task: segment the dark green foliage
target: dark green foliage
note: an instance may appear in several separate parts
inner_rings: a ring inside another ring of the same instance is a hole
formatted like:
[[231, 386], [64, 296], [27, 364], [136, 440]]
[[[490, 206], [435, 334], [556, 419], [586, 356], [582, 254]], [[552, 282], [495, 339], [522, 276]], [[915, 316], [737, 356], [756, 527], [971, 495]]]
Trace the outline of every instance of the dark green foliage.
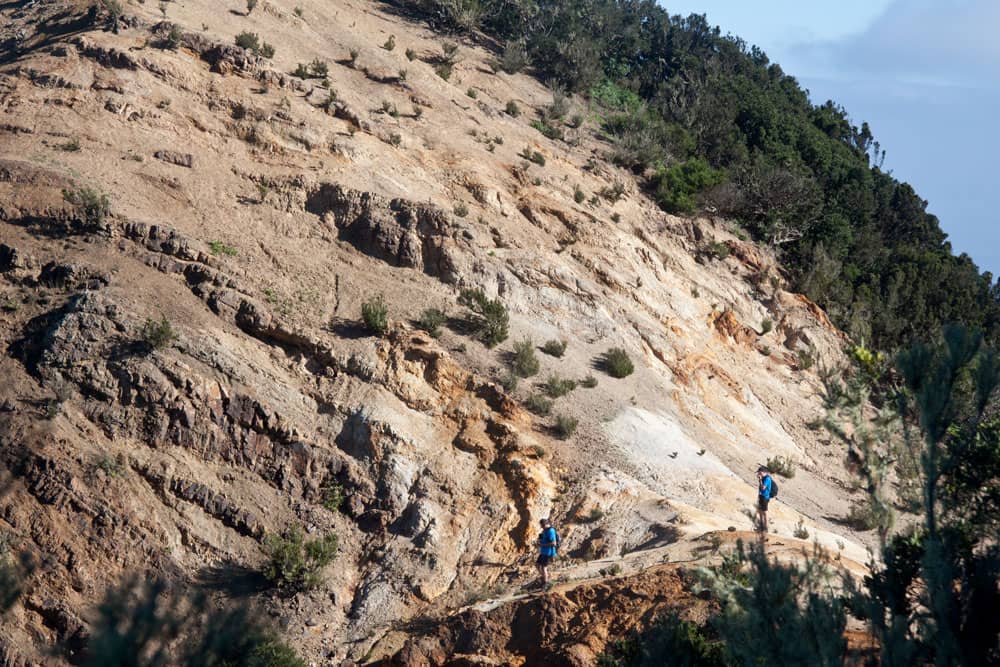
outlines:
[[553, 401], [539, 394], [533, 394], [525, 400], [525, 407], [531, 412], [540, 416], [545, 416], [550, 414], [553, 403]]
[[345, 492], [343, 486], [334, 480], [329, 480], [321, 487], [321, 504], [327, 509], [334, 512], [339, 511], [345, 499]]
[[411, 48], [407, 48], [405, 51], [405, 55], [408, 60], [411, 61], [415, 60], [417, 57], [416, 51]]
[[773, 321], [768, 318], [764, 318], [761, 323], [761, 334], [765, 335], [770, 332], [773, 328]]
[[6, 535], [0, 535], [0, 619], [16, 603], [22, 592], [22, 569], [11, 555]]
[[730, 663], [723, 643], [709, 638], [706, 630], [691, 622], [682, 620], [677, 616], [672, 614], [658, 621], [644, 636], [645, 640], [639, 646], [623, 656], [626, 661], [618, 664], [646, 667], [659, 667], [665, 665], [676, 667], [729, 667]]
[[564, 354], [568, 345], [567, 341], [553, 339], [546, 342], [541, 348], [543, 352], [551, 356], [561, 358]]
[[526, 146], [519, 155], [519, 156], [528, 161], [543, 167], [546, 163], [546, 160], [543, 154], [537, 151], [532, 150], [530, 146]]
[[302, 63], [298, 63], [296, 69], [292, 72], [292, 76], [303, 79], [308, 79], [310, 76], [310, 72], [309, 68], [306, 64]]
[[110, 201], [108, 196], [92, 188], [83, 187], [72, 190], [66, 189], [62, 191], [64, 200], [75, 207], [78, 216], [85, 230], [90, 231], [98, 231], [103, 225], [106, 217], [110, 215]]
[[580, 381], [580, 385], [585, 388], [594, 388], [598, 385], [598, 381], [596, 377], [591, 374], [586, 377]]
[[257, 52], [257, 54], [263, 57], [268, 59], [272, 58], [275, 54], [275, 50], [274, 46], [264, 41]]
[[165, 36], [162, 42], [162, 47], [171, 50], [176, 50], [180, 46], [183, 36], [183, 34], [180, 28], [177, 24], [173, 24]]
[[526, 378], [537, 374], [540, 368], [540, 363], [534, 351], [534, 345], [530, 339], [525, 339], [515, 343], [511, 361], [511, 368], [514, 375], [522, 378]]
[[578, 185], [574, 187], [574, 200], [577, 204], [581, 204], [584, 200], [586, 196], [582, 189]]
[[500, 299], [489, 299], [481, 289], [463, 289], [459, 297], [459, 303], [469, 309], [474, 315], [471, 322], [476, 331], [479, 338], [487, 347], [491, 348], [504, 341], [508, 337], [509, 315], [506, 308]]
[[162, 349], [168, 346], [177, 339], [177, 335], [168, 319], [163, 314], [159, 321], [151, 318], [147, 319], [141, 331], [141, 338], [151, 350], [155, 350]]
[[468, 206], [461, 202], [456, 203], [453, 209], [454, 214], [458, 217], [463, 218], [467, 216], [469, 212]]
[[563, 130], [542, 120], [532, 121], [531, 125], [549, 139], [556, 140], [564, 140], [564, 135]]
[[441, 326], [445, 323], [447, 318], [444, 312], [436, 308], [428, 308], [423, 311], [418, 321], [419, 328], [425, 331], [435, 338], [441, 336]]
[[395, 35], [390, 35], [386, 42], [381, 46], [385, 50], [390, 51], [394, 50], [395, 46]]
[[667, 168], [661, 168], [654, 177], [652, 183], [657, 201], [667, 212], [678, 213], [688, 213], [694, 211], [697, 195], [708, 188], [721, 182], [724, 177], [723, 172], [712, 168], [703, 158], [692, 158]]
[[434, 68], [435, 73], [441, 78], [446, 81], [449, 80], [452, 73], [453, 67], [453, 63], [444, 62], [436, 65]]
[[507, 393], [511, 393], [515, 391], [519, 383], [519, 378], [514, 372], [509, 372], [502, 376], [498, 381], [500, 385]]
[[795, 467], [794, 463], [790, 458], [779, 455], [768, 459], [766, 465], [771, 472], [786, 478], [793, 478], [795, 475]]
[[122, 667], [165, 667], [169, 665], [247, 667], [305, 667], [305, 662], [267, 626], [258, 619], [263, 615], [242, 607], [227, 607], [214, 602], [199, 591], [185, 591], [162, 582], [133, 579], [108, 593], [97, 609], [98, 615], [86, 644], [84, 664], [88, 667], [115, 665]]
[[625, 350], [621, 348], [611, 348], [603, 355], [602, 362], [603, 367], [606, 372], [613, 377], [618, 378], [623, 378], [631, 375], [634, 371], [634, 364]]
[[576, 387], [576, 382], [573, 380], [559, 377], [555, 375], [550, 375], [542, 386], [545, 394], [551, 398], [559, 398], [573, 391]]
[[520, 109], [516, 102], [511, 100], [506, 103], [505, 112], [512, 117], [518, 117], [520, 114]]
[[367, 330], [371, 333], [375, 335], [381, 336], [386, 334], [389, 327], [388, 312], [388, 308], [383, 295], [380, 294], [375, 297], [364, 302], [361, 309], [362, 315], [362, 320]]
[[[540, 79], [567, 91], [589, 95], [603, 132], [614, 142], [613, 159], [638, 173], [651, 168], [655, 176], [648, 184], [666, 209], [690, 212], [702, 199], [727, 215], [738, 217], [753, 236], [778, 248], [793, 286], [820, 304], [841, 327], [881, 349], [892, 349], [918, 336], [932, 335], [944, 322], [956, 321], [985, 328], [990, 339], [1000, 334], [1000, 291], [989, 274], [981, 274], [968, 256], [956, 256], [927, 205], [912, 188], [881, 169], [883, 153], [867, 123], [853, 124], [846, 110], [832, 102], [813, 105], [804, 89], [759, 49], [712, 26], [704, 15], [670, 16], [669, 6], [652, 2], [622, 3], [615, 0], [546, 0], [539, 2], [420, 0], [411, 4], [437, 25], [453, 29], [471, 25], [503, 43], [520, 43]], [[539, 123], [547, 132], [555, 126], [548, 111]]]
[[562, 415], [558, 415], [555, 421], [554, 430], [558, 438], [565, 440], [573, 436], [578, 425], [578, 420], [574, 418]]
[[274, 534], [268, 535], [264, 541], [264, 549], [269, 559], [262, 573], [275, 587], [292, 591], [307, 590], [317, 587], [321, 582], [321, 570], [334, 560], [338, 547], [337, 534], [331, 533], [308, 541], [300, 527], [293, 526], [280, 535]]

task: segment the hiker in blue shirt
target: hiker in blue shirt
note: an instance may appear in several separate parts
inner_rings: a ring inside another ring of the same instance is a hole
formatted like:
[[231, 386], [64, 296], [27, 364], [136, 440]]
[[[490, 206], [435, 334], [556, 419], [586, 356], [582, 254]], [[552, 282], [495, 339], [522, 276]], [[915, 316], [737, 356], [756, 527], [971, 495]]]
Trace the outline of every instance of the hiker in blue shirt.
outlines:
[[767, 513], [769, 500], [772, 496], [772, 481], [769, 470], [764, 466], [760, 466], [757, 471], [758, 485], [758, 503], [757, 507], [758, 529], [764, 533], [768, 533], [768, 526]]
[[538, 538], [539, 554], [536, 564], [539, 572], [540, 584], [543, 589], [547, 584], [547, 567], [556, 555], [559, 542], [559, 539], [555, 530], [548, 519], [542, 519], [540, 523], [542, 530]]

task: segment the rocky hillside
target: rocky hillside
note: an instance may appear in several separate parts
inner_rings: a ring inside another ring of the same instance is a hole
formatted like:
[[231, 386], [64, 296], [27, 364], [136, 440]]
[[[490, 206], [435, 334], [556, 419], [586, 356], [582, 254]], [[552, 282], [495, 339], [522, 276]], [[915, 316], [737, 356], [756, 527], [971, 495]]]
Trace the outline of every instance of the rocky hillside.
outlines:
[[[499, 72], [491, 43], [450, 42], [389, 5], [365, 2], [265, 0], [251, 12], [235, 1], [127, 2], [119, 18], [91, 2], [60, 1], [0, 4], [0, 461], [8, 472], [0, 519], [4, 542], [38, 562], [0, 637], [3, 665], [71, 660], [85, 643], [96, 602], [129, 571], [218, 587], [221, 595], [243, 596], [231, 583], [262, 566], [264, 539], [291, 526], [339, 536], [339, 554], [317, 589], [292, 596], [254, 593], [302, 655], [317, 665], [390, 658], [405, 664], [442, 664], [456, 654], [480, 654], [502, 664], [550, 660], [589, 665], [613, 634], [648, 623], [685, 586], [680, 568], [662, 562], [711, 558], [712, 531], [749, 530], [755, 466], [777, 455], [796, 462], [770, 515], [784, 550], [797, 523], [846, 562], [865, 562], [864, 542], [840, 523], [852, 500], [841, 450], [809, 425], [822, 414], [818, 368], [837, 366], [845, 340], [815, 304], [787, 290], [770, 253], [738, 237], [724, 220], [666, 216], [641, 192], [633, 175], [609, 164], [595, 109], [569, 99], [561, 138], [544, 136], [531, 123], [552, 106], [555, 96], [529, 75]], [[538, 518], [553, 516], [568, 555], [555, 569], [564, 582], [550, 596], [522, 598]], [[489, 349], [469, 331], [469, 312], [456, 298], [470, 287], [500, 299], [510, 314], [510, 337]], [[541, 371], [516, 385], [504, 382], [515, 342], [566, 341], [562, 357], [537, 352]], [[362, 303], [382, 294], [391, 324], [385, 336], [371, 336], [359, 323]], [[568, 625], [536, 643], [505, 639], [531, 617]], [[551, 377], [579, 382], [545, 414], [533, 398]], [[609, 348], [624, 348], [636, 366], [631, 376], [614, 379], [601, 361]], [[449, 318], [436, 338], [415, 324], [425, 309], [440, 308]], [[234, 38], [246, 30], [275, 50], [238, 48]], [[631, 603], [614, 600], [623, 588], [636, 594]], [[345, 497], [339, 510], [327, 502], [332, 491]], [[605, 630], [575, 635], [585, 622]], [[164, 321], [174, 336], [154, 336]], [[62, 657], [43, 658], [58, 643]]]

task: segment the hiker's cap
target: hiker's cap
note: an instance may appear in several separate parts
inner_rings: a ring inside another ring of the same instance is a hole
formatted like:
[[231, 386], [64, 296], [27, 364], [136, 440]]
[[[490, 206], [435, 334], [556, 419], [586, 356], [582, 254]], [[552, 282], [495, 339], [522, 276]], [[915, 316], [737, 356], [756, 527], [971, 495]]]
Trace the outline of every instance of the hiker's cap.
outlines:
[[757, 472], [770, 472], [768, 468], [765, 466], [761, 465], [757, 470]]

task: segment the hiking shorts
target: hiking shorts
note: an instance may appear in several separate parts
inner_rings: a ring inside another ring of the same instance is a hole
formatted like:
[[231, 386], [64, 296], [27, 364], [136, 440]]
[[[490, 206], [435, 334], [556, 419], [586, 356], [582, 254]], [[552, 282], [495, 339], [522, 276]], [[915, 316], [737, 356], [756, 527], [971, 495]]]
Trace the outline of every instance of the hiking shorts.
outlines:
[[554, 557], [549, 555], [539, 555], [536, 561], [536, 564], [543, 567], [549, 565], [552, 561]]
[[769, 499], [763, 496], [759, 495], [758, 498], [758, 509], [763, 512], [767, 512], [768, 508]]

